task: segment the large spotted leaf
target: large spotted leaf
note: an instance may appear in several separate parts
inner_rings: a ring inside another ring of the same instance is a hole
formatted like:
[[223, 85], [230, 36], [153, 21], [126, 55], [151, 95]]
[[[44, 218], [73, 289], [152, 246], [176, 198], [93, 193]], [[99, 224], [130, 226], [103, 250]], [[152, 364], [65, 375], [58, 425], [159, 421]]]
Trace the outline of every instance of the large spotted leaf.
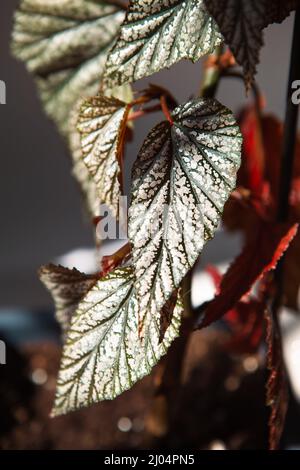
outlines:
[[166, 352], [173, 339], [178, 335], [182, 311], [182, 304], [179, 299], [173, 311], [172, 319], [164, 335], [164, 340], [160, 342], [160, 311], [151, 317], [147, 327], [145, 340], [142, 345], [138, 335], [138, 307], [134, 287], [134, 276], [133, 269], [129, 267], [117, 269], [98, 281], [81, 302], [72, 320], [63, 354], [58, 380], [56, 397], [53, 415], [58, 415], [106, 399], [112, 399], [129, 388], [137, 381], [151, 372], [152, 368]]
[[245, 82], [248, 88], [252, 84], [259, 59], [260, 50], [263, 44], [263, 30], [265, 26], [267, 8], [269, 0], [204, 0], [207, 8], [210, 13], [215, 19], [222, 33], [236, 60], [244, 69]]
[[221, 36], [215, 23], [206, 10], [203, 0], [131, 0], [126, 19], [122, 26], [118, 40], [109, 55], [104, 76], [104, 81], [109, 87], [136, 80], [154, 73], [165, 67], [169, 67], [184, 58], [196, 61], [206, 54], [212, 52], [221, 41]]
[[67, 134], [70, 113], [80, 96], [93, 96], [98, 90], [100, 79], [109, 49], [114, 41], [124, 17], [124, 10], [110, 1], [100, 0], [22, 0], [15, 17], [12, 46], [15, 56], [25, 62], [29, 71], [34, 74], [46, 112], [56, 122], [63, 133]]
[[113, 98], [108, 98], [102, 95], [98, 95], [83, 102], [80, 109], [77, 127], [81, 135], [81, 143], [83, 158], [85, 164], [92, 178], [97, 189], [97, 196], [101, 203], [105, 204], [111, 211], [115, 217], [118, 213], [120, 190], [120, 162], [126, 125], [126, 120], [129, 110], [129, 106], [122, 102]]
[[241, 135], [231, 112], [214, 100], [199, 99], [179, 106], [172, 115], [174, 122], [173, 126], [168, 122], [162, 122], [153, 129], [146, 139], [140, 151], [133, 170], [133, 178], [132, 201], [129, 210], [129, 237], [133, 245], [133, 260], [136, 271], [136, 285], [139, 307], [141, 336], [143, 336], [149, 313], [158, 311], [165, 303], [198, 258], [205, 242], [212, 237], [219, 223], [224, 204], [235, 186], [237, 171], [240, 165]]
[[56, 311], [56, 317], [61, 326], [64, 333], [68, 330], [70, 323], [72, 317], [77, 308], [79, 303], [96, 282], [99, 276], [93, 275], [86, 275], [74, 268], [72, 270], [51, 264], [42, 267], [39, 272], [40, 279], [52, 295], [55, 303]]

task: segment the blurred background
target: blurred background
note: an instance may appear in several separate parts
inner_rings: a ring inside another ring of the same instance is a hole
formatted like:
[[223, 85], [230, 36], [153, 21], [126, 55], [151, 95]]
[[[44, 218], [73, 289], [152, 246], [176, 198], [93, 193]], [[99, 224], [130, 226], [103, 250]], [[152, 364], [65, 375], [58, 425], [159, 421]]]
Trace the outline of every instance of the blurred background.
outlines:
[[[146, 445], [157, 446], [208, 448], [265, 448], [267, 440], [267, 412], [264, 405], [264, 390], [265, 372], [258, 362], [238, 363], [222, 353], [222, 332], [210, 330], [203, 334], [196, 334], [189, 348], [190, 354], [187, 360], [186, 384], [193, 382], [196, 389], [186, 386], [182, 400], [190, 404], [183, 417], [179, 414], [173, 425], [176, 432], [166, 438], [162, 425], [149, 412], [152, 406], [153, 381], [150, 376], [112, 403], [105, 403], [63, 418], [49, 420], [48, 416], [54, 391], [56, 373], [60, 357], [59, 329], [55, 322], [51, 298], [39, 281], [36, 273], [39, 266], [74, 251], [65, 261], [82, 270], [91, 265], [91, 254], [81, 250], [93, 248], [94, 238], [93, 230], [84, 212], [77, 186], [70, 174], [70, 161], [64, 145], [54, 126], [44, 114], [33, 81], [22, 63], [16, 61], [10, 54], [10, 38], [14, 10], [18, 4], [17, 0], [2, 0], [0, 20], [0, 80], [5, 81], [7, 89], [7, 104], [0, 107], [1, 165], [0, 178], [1, 236], [0, 251], [0, 338], [7, 342], [7, 365], [0, 365], [0, 407], [1, 413], [0, 448], [142, 448]], [[269, 27], [266, 31], [257, 80], [266, 98], [267, 110], [283, 119], [285, 107], [285, 101], [293, 20], [292, 16], [282, 24]], [[168, 88], [180, 102], [199, 90], [202, 75], [200, 63], [182, 62], [169, 70], [137, 83], [136, 89], [142, 89], [149, 83], [155, 83]], [[211, 263], [225, 265], [239, 250], [241, 241], [238, 236], [227, 236], [220, 232], [205, 249], [201, 264]], [[217, 98], [236, 112], [245, 104], [244, 86], [235, 80], [223, 80]], [[130, 167], [148, 130], [161, 117], [152, 115], [136, 123], [134, 141], [127, 146], [126, 159], [128, 163], [127, 189], [130, 181]], [[289, 414], [283, 447], [300, 445], [300, 426], [298, 405], [294, 396], [292, 400], [293, 412]], [[201, 278], [204, 291], [210, 287], [200, 273], [197, 277], [197, 291], [201, 290]], [[196, 296], [195, 301], [200, 303], [202, 299]]]

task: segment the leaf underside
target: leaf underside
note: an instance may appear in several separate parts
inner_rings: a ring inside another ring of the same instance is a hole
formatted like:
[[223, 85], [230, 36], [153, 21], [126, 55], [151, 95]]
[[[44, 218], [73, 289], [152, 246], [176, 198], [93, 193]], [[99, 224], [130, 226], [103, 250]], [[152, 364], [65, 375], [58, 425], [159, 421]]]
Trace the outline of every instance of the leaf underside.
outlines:
[[119, 197], [121, 193], [120, 182], [120, 167], [119, 163], [122, 150], [122, 144], [126, 127], [126, 119], [130, 108], [126, 104], [115, 99], [98, 95], [83, 102], [81, 106], [78, 119], [77, 128], [81, 136], [81, 144], [83, 160], [92, 178], [97, 189], [97, 196], [100, 202], [106, 205], [111, 211], [112, 215], [117, 216], [119, 204]]
[[124, 17], [123, 9], [104, 0], [22, 0], [15, 16], [15, 22], [12, 40], [12, 49], [16, 57], [25, 62], [28, 70], [34, 74], [46, 112], [56, 123], [63, 134], [67, 134], [69, 129], [69, 116], [80, 96], [91, 96], [97, 93], [108, 50], [112, 45]]
[[55, 303], [56, 311], [56, 317], [64, 333], [68, 330], [70, 323], [72, 317], [77, 308], [79, 303], [96, 282], [99, 276], [93, 275], [87, 275], [80, 272], [74, 268], [72, 270], [59, 266], [50, 264], [40, 268], [39, 275], [40, 279], [52, 295]]
[[280, 23], [288, 16], [289, 16], [292, 11], [296, 9], [300, 6], [300, 0], [268, 0], [267, 5], [266, 21], [265, 24], [267, 26], [272, 23]]
[[206, 54], [213, 52], [214, 48], [221, 43], [222, 38], [215, 23], [206, 10], [203, 0], [142, 0], [131, 0], [126, 19], [121, 28], [118, 40], [109, 54], [104, 75], [104, 83], [110, 87], [128, 82], [132, 82], [156, 72], [163, 68], [171, 66], [182, 59], [198, 60]]
[[153, 316], [147, 326], [145, 342], [142, 344], [138, 336], [138, 307], [134, 287], [134, 275], [132, 267], [117, 269], [98, 281], [80, 304], [73, 318], [64, 350], [59, 374], [55, 404], [52, 415], [56, 416], [81, 407], [103, 400], [112, 399], [131, 387], [135, 382], [151, 372], [152, 368], [166, 352], [169, 346], [179, 332], [180, 322], [183, 308], [181, 300], [178, 300], [173, 312], [172, 320], [165, 333], [163, 341], [160, 343], [160, 313]]
[[204, 0], [207, 9], [216, 21], [225, 40], [235, 57], [237, 63], [243, 67], [246, 86], [248, 88], [252, 85], [256, 72], [256, 68], [259, 61], [260, 50], [263, 45], [263, 32], [264, 28], [273, 23], [280, 23], [294, 10], [300, 5], [300, 0]]
[[224, 204], [235, 186], [237, 171], [239, 167], [242, 138], [231, 112], [214, 100], [199, 99], [178, 107], [173, 114], [174, 125], [170, 126], [169, 122], [162, 122], [153, 129], [145, 140], [133, 169], [132, 201], [129, 210], [129, 237], [133, 246], [133, 261], [136, 272], [136, 285], [140, 314], [140, 328], [142, 337], [144, 328], [153, 314], [160, 310], [197, 260], [205, 242], [212, 238], [220, 220]]
[[263, 30], [265, 26], [267, 6], [266, 5], [268, 0], [254, 0], [250, 2], [247, 0], [205, 0], [206, 7], [210, 13], [215, 19], [226, 42], [234, 55], [237, 62], [243, 67], [246, 86], [249, 88], [253, 82], [259, 60], [259, 56], [260, 50], [263, 44]]

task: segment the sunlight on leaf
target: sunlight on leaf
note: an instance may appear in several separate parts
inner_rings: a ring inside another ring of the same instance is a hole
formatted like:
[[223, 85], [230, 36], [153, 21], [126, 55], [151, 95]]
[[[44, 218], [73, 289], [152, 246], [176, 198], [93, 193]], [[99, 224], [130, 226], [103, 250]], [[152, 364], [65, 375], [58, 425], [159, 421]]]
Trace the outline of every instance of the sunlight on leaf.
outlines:
[[119, 197], [121, 193], [120, 180], [120, 160], [122, 156], [122, 150], [124, 138], [124, 134], [126, 130], [126, 121], [129, 111], [129, 107], [124, 103], [115, 99], [98, 95], [85, 101], [81, 104], [77, 126], [79, 133], [80, 131], [83, 160], [91, 175], [96, 186], [98, 199], [109, 207], [113, 215], [117, 217], [119, 205]]
[[139, 153], [133, 172], [132, 202], [129, 211], [129, 237], [133, 245], [133, 258], [137, 278], [136, 285], [140, 309], [140, 325], [142, 337], [144, 327], [155, 312], [161, 309], [172, 293], [180, 284], [185, 275], [194, 264], [202, 250], [204, 243], [212, 237], [219, 223], [224, 205], [235, 185], [237, 171], [239, 167], [242, 139], [234, 118], [230, 111], [214, 100], [197, 99], [180, 106], [172, 113], [173, 127], [167, 122], [160, 123], [148, 135]]
[[[103, 203], [103, 192], [99, 191], [95, 179], [93, 175], [84, 162], [84, 158], [81, 143], [80, 134], [77, 127], [82, 100], [79, 101], [71, 112], [68, 140], [68, 143], [72, 159], [72, 172], [74, 177], [79, 185], [88, 213], [93, 217], [99, 216], [101, 203]], [[133, 94], [130, 85], [123, 85], [125, 86], [115, 88], [112, 90], [106, 90], [105, 96], [117, 98], [127, 103], [133, 100]]]
[[69, 116], [75, 104], [80, 96], [91, 96], [98, 92], [101, 76], [108, 52], [114, 41], [125, 15], [124, 10], [108, 1], [102, 0], [22, 0], [15, 16], [15, 21], [12, 44], [12, 49], [16, 57], [24, 61], [29, 71], [34, 74], [46, 112], [56, 123], [64, 135], [68, 132]]
[[100, 215], [100, 208], [101, 202], [98, 196], [98, 191], [94, 180], [84, 162], [81, 145], [80, 134], [76, 127], [77, 124], [79, 111], [81, 102], [74, 108], [71, 114], [70, 123], [70, 130], [68, 138], [68, 144], [72, 160], [72, 174], [79, 186], [84, 204], [88, 214], [92, 218], [96, 217]]
[[52, 414], [55, 416], [106, 399], [112, 399], [131, 387], [137, 381], [151, 372], [152, 368], [165, 353], [173, 340], [178, 335], [182, 312], [182, 302], [178, 300], [173, 312], [172, 320], [165, 333], [163, 342], [159, 342], [160, 334], [160, 312], [153, 316], [147, 326], [145, 340], [143, 344], [139, 341], [138, 332], [138, 308], [134, 288], [134, 278], [133, 269], [129, 267], [117, 269], [98, 281], [81, 302], [73, 318], [64, 349], [61, 367], [59, 374], [55, 404]]
[[104, 79], [105, 84], [110, 87], [128, 82], [132, 82], [156, 72], [165, 67], [169, 67], [182, 59], [190, 59], [196, 61], [206, 54], [213, 52], [214, 48], [221, 43], [221, 36], [214, 21], [208, 14], [202, 0], [131, 0], [126, 19], [122, 26], [118, 40], [108, 57]]
[[80, 272], [74, 268], [72, 270], [59, 266], [50, 264], [40, 268], [39, 273], [40, 279], [52, 295], [55, 303], [56, 311], [56, 317], [64, 333], [68, 330], [72, 317], [77, 308], [79, 303], [96, 282], [99, 276], [95, 275], [87, 275]]

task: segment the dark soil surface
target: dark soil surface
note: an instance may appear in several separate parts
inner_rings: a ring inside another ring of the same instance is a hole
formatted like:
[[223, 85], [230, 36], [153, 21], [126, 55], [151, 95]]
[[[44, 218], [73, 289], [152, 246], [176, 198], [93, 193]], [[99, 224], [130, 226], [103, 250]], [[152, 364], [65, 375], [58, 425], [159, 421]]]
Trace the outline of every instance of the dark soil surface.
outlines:
[[223, 348], [224, 334], [213, 330], [207, 330], [193, 335], [185, 362], [181, 388], [167, 400], [172, 405], [173, 413], [169, 429], [164, 418], [166, 414], [166, 402], [163, 397], [155, 397], [156, 385], [159, 381], [161, 366], [156, 367], [152, 375], [144, 379], [114, 401], [101, 403], [74, 413], [53, 419], [49, 417], [55, 391], [55, 384], [61, 351], [54, 343], [31, 344], [18, 351], [8, 347], [6, 365], [0, 368], [0, 449], [153, 449], [157, 448], [172, 449], [258, 449], [267, 448], [268, 432], [267, 428], [268, 412], [264, 404], [266, 371], [259, 357], [230, 357]]

